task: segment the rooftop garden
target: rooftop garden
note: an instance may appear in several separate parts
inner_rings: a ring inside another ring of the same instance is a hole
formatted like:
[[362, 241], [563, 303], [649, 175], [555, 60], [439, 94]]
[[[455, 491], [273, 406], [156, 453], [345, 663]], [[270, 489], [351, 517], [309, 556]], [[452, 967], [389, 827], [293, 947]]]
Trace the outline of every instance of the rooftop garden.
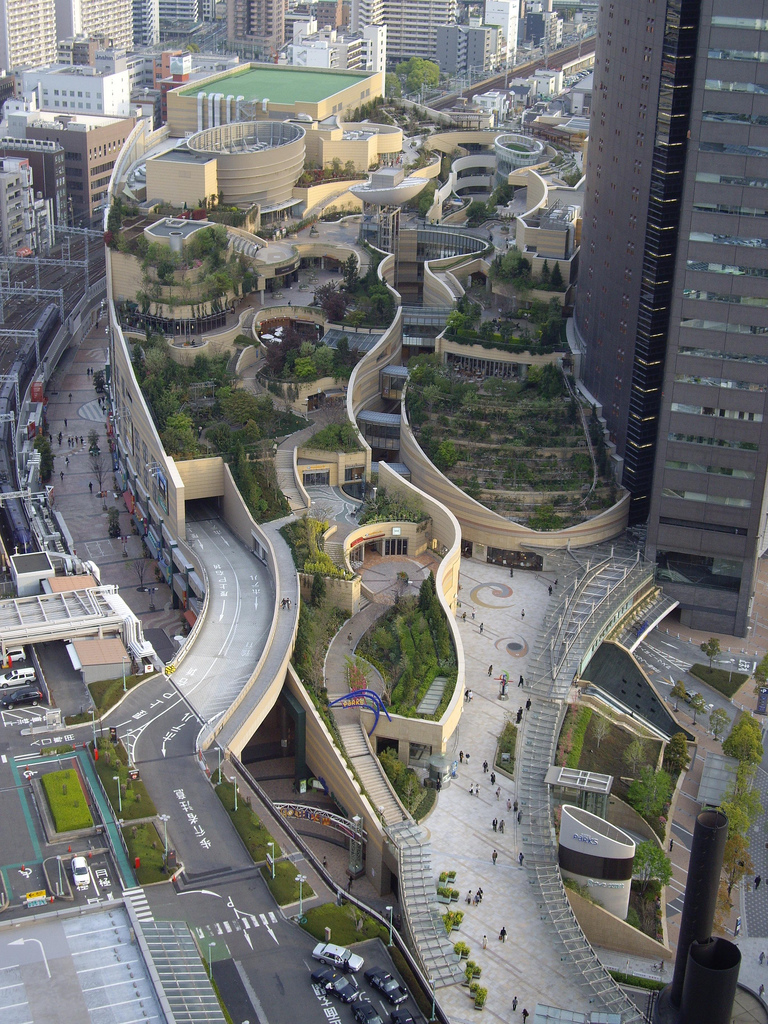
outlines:
[[379, 670], [387, 688], [382, 698], [394, 713], [409, 717], [417, 717], [417, 708], [437, 676], [445, 676], [448, 681], [439, 705], [434, 714], [422, 717], [439, 720], [453, 695], [457, 674], [457, 659], [446, 618], [437, 596], [434, 578], [431, 572], [421, 585], [418, 598], [410, 597], [402, 598], [373, 624], [357, 646], [356, 651]]
[[374, 498], [370, 488], [357, 520], [361, 526], [379, 522], [403, 522], [426, 523], [430, 517], [420, 506], [417, 497], [403, 496], [387, 492], [385, 488], [378, 487]]
[[484, 348], [540, 355], [565, 350], [567, 346], [564, 337], [564, 323], [559, 302], [555, 297], [547, 303], [534, 299], [526, 313], [530, 326], [517, 327], [508, 321], [481, 320], [482, 310], [479, 305], [463, 297], [457, 308], [450, 313], [447, 320], [445, 334], [452, 341], [467, 345], [480, 345]]
[[334, 349], [308, 336], [305, 330], [292, 322], [261, 335], [261, 341], [265, 356], [264, 376], [269, 380], [298, 382], [305, 383], [325, 377], [331, 377], [340, 381], [347, 381], [358, 359], [357, 354], [351, 351], [347, 336], [341, 336]]
[[330, 167], [320, 167], [310, 161], [305, 163], [304, 171], [296, 183], [297, 187], [307, 187], [333, 181], [341, 181], [367, 179], [368, 175], [364, 172], [358, 172], [353, 161], [349, 159], [343, 167], [341, 161], [338, 157], [332, 160]]
[[198, 355], [191, 365], [185, 367], [172, 359], [163, 336], [152, 335], [134, 344], [132, 361], [135, 375], [149, 406], [166, 452], [179, 461], [212, 454], [220, 455], [227, 461], [249, 510], [258, 522], [288, 514], [289, 508], [277, 484], [271, 449], [274, 438], [288, 434], [305, 424], [298, 416], [275, 409], [270, 396], [257, 396], [237, 387], [227, 368], [227, 357]]
[[324, 451], [350, 453], [363, 450], [358, 431], [353, 425], [346, 421], [342, 423], [332, 423], [314, 433], [303, 443], [302, 447]]
[[597, 486], [592, 490], [593, 468], [578, 404], [569, 393], [561, 370], [557, 366], [529, 367], [524, 381], [489, 378], [478, 381], [461, 376], [449, 366], [441, 365], [434, 356], [411, 359], [407, 401], [409, 419], [417, 439], [434, 465], [471, 496], [499, 514], [538, 530], [553, 530], [573, 525], [616, 503], [618, 489], [610, 475], [605, 447], [599, 448], [599, 423], [593, 432], [599, 473]]
[[357, 259], [352, 253], [342, 266], [343, 282], [341, 286], [332, 281], [318, 287], [314, 294], [314, 302], [321, 307], [328, 320], [354, 327], [387, 327], [395, 316], [395, 303], [393, 297], [384, 283], [379, 280], [377, 270], [381, 257], [372, 252], [368, 269], [363, 277], [359, 277]]
[[325, 551], [323, 535], [328, 528], [328, 522], [315, 519], [306, 515], [283, 526], [280, 531], [290, 547], [297, 570], [312, 575], [350, 580], [354, 574], [337, 565]]

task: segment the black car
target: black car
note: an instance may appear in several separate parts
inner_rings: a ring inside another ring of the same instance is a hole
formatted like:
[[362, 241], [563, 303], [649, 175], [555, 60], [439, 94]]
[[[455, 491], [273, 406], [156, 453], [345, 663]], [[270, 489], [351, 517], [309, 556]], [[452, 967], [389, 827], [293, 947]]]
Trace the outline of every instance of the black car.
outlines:
[[359, 999], [353, 1007], [353, 1015], [358, 1024], [384, 1024], [381, 1017], [373, 1005], [367, 1000]]
[[329, 993], [339, 998], [342, 1002], [349, 1003], [356, 999], [360, 989], [355, 979], [349, 977], [330, 967], [323, 967], [312, 972], [311, 977], [312, 982], [321, 986]]
[[405, 1001], [408, 996], [407, 990], [389, 973], [381, 968], [371, 968], [365, 972], [365, 978], [375, 989], [379, 990], [386, 1000], [391, 1004], [396, 1006]]
[[36, 706], [44, 699], [43, 694], [37, 686], [22, 686], [10, 690], [4, 693], [0, 698], [0, 708], [10, 710], [17, 706], [24, 705], [29, 705]]
[[400, 1008], [392, 1011], [390, 1015], [390, 1024], [418, 1024], [417, 1019], [412, 1015], [410, 1011], [404, 1008]]

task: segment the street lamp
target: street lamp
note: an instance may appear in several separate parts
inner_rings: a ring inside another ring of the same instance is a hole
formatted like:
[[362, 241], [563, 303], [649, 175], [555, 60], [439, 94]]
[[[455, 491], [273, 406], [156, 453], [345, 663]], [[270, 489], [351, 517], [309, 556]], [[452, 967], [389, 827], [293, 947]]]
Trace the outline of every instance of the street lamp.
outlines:
[[125, 664], [126, 660], [130, 661], [131, 660], [127, 655], [123, 655], [121, 661], [122, 659], [122, 666], [123, 688], [123, 693], [127, 692]]
[[273, 881], [275, 877], [275, 853], [274, 849], [275, 845], [274, 842], [267, 842], [267, 846], [271, 848], [271, 877]]
[[209, 974], [209, 978], [212, 979], [212, 949], [216, 944], [215, 940], [212, 942], [208, 943], [208, 960]]
[[431, 980], [432, 988], [432, 1007], [431, 1011], [430, 1022], [434, 1022], [436, 1019], [436, 1008], [435, 985], [435, 981], [434, 976]]
[[295, 877], [295, 881], [299, 883], [300, 894], [299, 907], [299, 918], [303, 917], [303, 883], [307, 881], [307, 877], [303, 875], [299, 874]]
[[159, 820], [163, 822], [164, 828], [164, 855], [166, 862], [168, 855], [168, 848], [167, 827], [167, 823], [170, 818], [170, 815], [166, 814], [159, 815]]
[[389, 941], [388, 945], [391, 947], [393, 943], [393, 906], [389, 905], [385, 908], [389, 913]]
[[97, 742], [95, 726], [95, 705], [92, 705], [90, 709], [92, 717], [92, 724], [93, 740], [94, 750], [98, 749], [97, 748]]
[[122, 815], [122, 804], [121, 793], [120, 776], [118, 775], [111, 778], [117, 783], [117, 787], [119, 806], [119, 814]]

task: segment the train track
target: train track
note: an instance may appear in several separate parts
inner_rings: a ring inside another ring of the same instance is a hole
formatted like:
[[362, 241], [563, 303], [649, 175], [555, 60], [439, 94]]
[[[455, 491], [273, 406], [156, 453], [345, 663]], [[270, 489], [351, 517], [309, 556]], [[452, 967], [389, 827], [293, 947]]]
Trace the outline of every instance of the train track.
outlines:
[[452, 106], [461, 96], [470, 99], [479, 94], [504, 87], [509, 78], [526, 78], [544, 67], [555, 68], [579, 58], [587, 56], [595, 52], [596, 36], [589, 36], [579, 44], [574, 44], [549, 55], [548, 60], [542, 57], [530, 62], [512, 68], [507, 72], [490, 77], [458, 93], [449, 94], [429, 103], [430, 108], [440, 110]]

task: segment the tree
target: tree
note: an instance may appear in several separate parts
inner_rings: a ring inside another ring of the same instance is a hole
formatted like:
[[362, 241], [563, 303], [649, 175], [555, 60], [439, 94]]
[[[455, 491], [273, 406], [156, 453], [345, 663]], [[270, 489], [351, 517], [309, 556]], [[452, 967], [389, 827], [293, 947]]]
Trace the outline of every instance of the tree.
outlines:
[[606, 716], [602, 715], [598, 715], [593, 717], [594, 725], [594, 733], [597, 740], [597, 745], [599, 750], [601, 742], [609, 732], [611, 725], [610, 719]]
[[623, 759], [635, 776], [639, 767], [647, 761], [646, 745], [644, 741], [637, 737], [635, 737], [623, 753]]
[[742, 835], [735, 833], [726, 840], [723, 862], [723, 870], [727, 885], [727, 892], [729, 899], [733, 888], [747, 875], [751, 875], [754, 868], [749, 852], [749, 844], [747, 839]]
[[434, 87], [438, 85], [440, 77], [440, 69], [438, 64], [418, 57], [412, 57], [406, 62], [402, 62], [396, 65], [395, 72], [401, 79], [405, 79], [405, 88], [408, 93], [414, 93], [419, 92], [422, 86]]
[[106, 389], [106, 383], [104, 369], [99, 369], [94, 372], [92, 376], [92, 380], [95, 391], [99, 394], [103, 394]]
[[723, 733], [724, 733], [730, 722], [729, 716], [725, 710], [721, 708], [716, 708], [710, 713], [709, 720], [710, 729], [715, 737], [718, 741]]
[[681, 732], [677, 732], [670, 739], [665, 749], [663, 762], [665, 769], [675, 776], [681, 772], [687, 769], [690, 761], [685, 734]]
[[693, 724], [696, 725], [697, 714], [705, 711], [707, 706], [704, 697], [700, 694], [697, 693], [692, 696], [690, 703], [691, 710], [693, 711]]
[[453, 442], [449, 441], [443, 441], [438, 448], [434, 458], [434, 463], [437, 468], [442, 471], [451, 469], [459, 459], [459, 455]]
[[394, 73], [386, 73], [385, 80], [385, 94], [387, 98], [400, 98], [402, 95], [402, 87], [398, 76]]
[[562, 273], [560, 267], [559, 262], [555, 262], [554, 266], [551, 272], [550, 283], [551, 289], [560, 290], [563, 288], [564, 284]]
[[35, 449], [40, 455], [40, 477], [43, 482], [49, 481], [53, 472], [54, 462], [54, 458], [49, 440], [45, 435], [40, 434], [35, 437], [34, 445]]
[[351, 252], [349, 256], [344, 262], [341, 268], [344, 280], [345, 289], [349, 292], [354, 291], [358, 281], [358, 264], [356, 255]]
[[141, 592], [145, 590], [144, 582], [146, 575], [148, 564], [148, 560], [144, 558], [136, 558], [131, 563], [131, 569], [138, 581], [138, 588]]
[[756, 766], [742, 763], [738, 768], [734, 779], [728, 788], [721, 804], [721, 808], [728, 818], [728, 832], [729, 836], [736, 833], [746, 836], [754, 823], [762, 813], [762, 806], [759, 792], [754, 784], [754, 778]]
[[314, 299], [321, 307], [324, 313], [329, 320], [337, 322], [343, 320], [349, 301], [348, 297], [339, 291], [335, 282], [332, 281], [318, 287], [314, 293]]
[[700, 648], [705, 655], [709, 660], [709, 666], [711, 670], [713, 658], [717, 656], [721, 651], [720, 643], [718, 639], [711, 636], [708, 641], [701, 643]]
[[311, 602], [316, 607], [320, 606], [326, 594], [326, 581], [324, 576], [320, 572], [316, 572], [313, 576], [311, 591]]
[[633, 873], [639, 880], [641, 894], [645, 893], [651, 880], [656, 878], [662, 886], [668, 885], [672, 877], [672, 866], [670, 860], [659, 847], [656, 843], [647, 841], [637, 844], [633, 867]]
[[729, 735], [722, 745], [723, 752], [729, 756], [737, 758], [740, 762], [750, 764], [757, 764], [762, 760], [763, 750], [761, 739], [761, 729], [759, 723], [749, 715], [742, 713], [733, 726]]
[[99, 440], [99, 434], [93, 427], [88, 433], [87, 437], [89, 453], [96, 454], [100, 451]]
[[121, 534], [119, 514], [119, 510], [114, 505], [107, 510], [108, 530], [108, 536], [114, 539], [119, 538]]
[[668, 773], [662, 769], [656, 772], [650, 765], [646, 765], [641, 768], [640, 777], [634, 780], [629, 787], [628, 798], [631, 805], [645, 817], [656, 816], [660, 815], [672, 791], [672, 782]]
[[166, 427], [162, 434], [163, 445], [167, 453], [176, 458], [184, 458], [193, 457], [197, 452], [197, 443], [193, 420], [185, 413], [176, 413], [167, 417]]
[[675, 711], [678, 711], [678, 703], [680, 699], [685, 699], [687, 692], [684, 682], [681, 680], [677, 680], [672, 688], [671, 695], [675, 700]]
[[93, 448], [90, 460], [90, 468], [97, 480], [98, 492], [103, 495], [104, 489], [104, 479], [107, 469], [107, 461], [104, 454], [95, 449], [95, 454]]

